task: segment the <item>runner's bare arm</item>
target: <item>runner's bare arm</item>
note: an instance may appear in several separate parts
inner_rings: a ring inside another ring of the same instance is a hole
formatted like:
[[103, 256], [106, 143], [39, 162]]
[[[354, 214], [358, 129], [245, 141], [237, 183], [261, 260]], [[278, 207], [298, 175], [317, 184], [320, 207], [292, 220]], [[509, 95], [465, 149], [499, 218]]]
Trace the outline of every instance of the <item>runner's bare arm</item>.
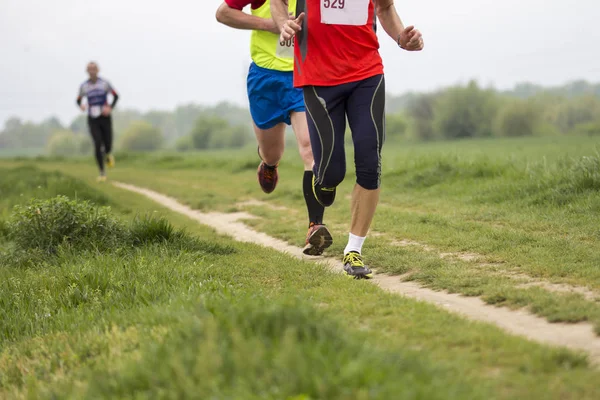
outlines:
[[270, 4], [271, 14], [280, 35], [280, 41], [286, 41], [292, 39], [296, 33], [302, 29], [301, 26], [305, 15], [303, 12], [295, 18], [288, 13], [288, 0], [272, 0]]
[[406, 50], [413, 51], [418, 51], [423, 49], [424, 45], [420, 31], [411, 26], [405, 28], [395, 8], [393, 0], [375, 0], [377, 12], [377, 16], [382, 26], [388, 35], [397, 42], [400, 47]]
[[241, 10], [230, 6], [227, 2], [223, 2], [217, 10], [216, 15], [217, 21], [232, 28], [248, 30], [261, 30], [279, 34], [279, 31], [272, 19], [266, 19], [247, 14]]

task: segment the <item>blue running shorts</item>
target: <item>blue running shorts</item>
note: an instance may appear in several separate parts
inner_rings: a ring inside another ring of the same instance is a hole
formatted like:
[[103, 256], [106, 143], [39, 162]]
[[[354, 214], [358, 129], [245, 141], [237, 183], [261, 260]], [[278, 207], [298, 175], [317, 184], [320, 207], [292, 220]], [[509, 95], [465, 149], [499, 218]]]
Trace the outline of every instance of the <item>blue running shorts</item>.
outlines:
[[281, 123], [291, 124], [290, 116], [292, 112], [304, 112], [305, 108], [302, 88], [293, 88], [293, 71], [280, 71], [262, 68], [252, 63], [249, 69], [247, 80], [247, 89], [251, 115], [257, 127], [264, 130], [272, 128]]

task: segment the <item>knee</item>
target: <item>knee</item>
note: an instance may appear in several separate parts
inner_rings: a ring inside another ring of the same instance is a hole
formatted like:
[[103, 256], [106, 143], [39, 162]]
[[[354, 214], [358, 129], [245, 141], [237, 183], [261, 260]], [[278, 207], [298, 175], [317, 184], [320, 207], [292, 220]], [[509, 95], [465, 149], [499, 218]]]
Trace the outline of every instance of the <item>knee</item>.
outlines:
[[377, 167], [365, 168], [356, 168], [356, 183], [365, 189], [370, 190], [375, 190], [379, 188], [381, 184], [381, 175], [380, 168], [378, 165]]
[[324, 173], [321, 179], [321, 184], [325, 187], [337, 187], [344, 180], [345, 176], [345, 167], [338, 167], [330, 165], [328, 169]]

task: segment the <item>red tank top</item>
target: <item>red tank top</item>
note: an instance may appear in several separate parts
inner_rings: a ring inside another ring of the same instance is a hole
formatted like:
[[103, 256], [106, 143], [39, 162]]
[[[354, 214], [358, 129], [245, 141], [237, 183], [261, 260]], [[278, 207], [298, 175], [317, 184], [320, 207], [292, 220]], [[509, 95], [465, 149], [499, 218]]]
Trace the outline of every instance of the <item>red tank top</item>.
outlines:
[[297, 0], [297, 16], [302, 12], [306, 14], [302, 29], [295, 37], [295, 47], [294, 87], [311, 86], [333, 86], [365, 79], [383, 73], [383, 65], [379, 51], [379, 43], [375, 32], [376, 26], [375, 10], [372, 0]]

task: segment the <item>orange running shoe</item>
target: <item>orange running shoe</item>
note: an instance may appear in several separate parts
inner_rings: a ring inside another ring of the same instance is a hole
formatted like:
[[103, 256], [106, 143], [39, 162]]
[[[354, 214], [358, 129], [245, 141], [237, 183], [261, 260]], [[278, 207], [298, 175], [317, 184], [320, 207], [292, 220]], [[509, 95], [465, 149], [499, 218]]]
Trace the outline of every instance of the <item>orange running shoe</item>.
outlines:
[[257, 171], [258, 180], [260, 185], [262, 189], [265, 193], [269, 193], [273, 192], [276, 187], [278, 180], [278, 176], [277, 165], [272, 167], [261, 161]]
[[331, 234], [327, 228], [324, 224], [317, 224], [311, 223], [307, 233], [306, 244], [303, 250], [303, 254], [314, 256], [318, 256], [322, 254], [324, 250], [332, 245], [333, 241]]

